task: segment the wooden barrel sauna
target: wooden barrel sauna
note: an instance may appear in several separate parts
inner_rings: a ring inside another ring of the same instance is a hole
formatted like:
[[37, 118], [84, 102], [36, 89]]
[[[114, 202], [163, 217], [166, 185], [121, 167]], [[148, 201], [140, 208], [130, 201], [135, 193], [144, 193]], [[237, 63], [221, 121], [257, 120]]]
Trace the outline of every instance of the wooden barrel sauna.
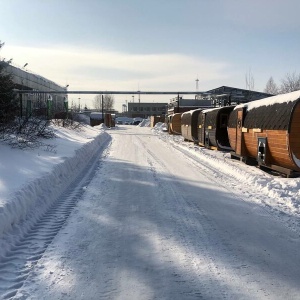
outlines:
[[181, 135], [181, 113], [176, 113], [174, 114], [173, 114], [169, 124], [170, 128], [170, 130], [169, 132], [173, 134]]
[[230, 144], [236, 155], [243, 157], [248, 157], [255, 158], [258, 164], [283, 173], [289, 176], [293, 171], [300, 172], [300, 91], [296, 91], [259, 100], [237, 106], [230, 115], [228, 126], [228, 131]]
[[90, 115], [90, 126], [96, 126], [101, 124], [104, 123], [104, 114], [103, 114], [100, 112], [92, 112]]
[[112, 115], [109, 113], [105, 113], [105, 115], [104, 122], [107, 127], [112, 127]]
[[195, 110], [191, 110], [183, 113], [181, 117], [181, 135], [183, 136], [184, 140], [191, 141], [198, 143], [198, 137], [197, 128], [198, 116], [202, 109], [197, 109]]
[[156, 124], [160, 122], [164, 123], [165, 121], [165, 116], [151, 116], [150, 119], [150, 127], [153, 128]]
[[228, 122], [230, 114], [233, 110], [235, 106], [223, 106], [225, 107], [220, 107], [212, 109], [209, 109], [201, 111], [198, 117], [198, 129], [197, 127], [198, 135], [198, 141], [199, 145], [207, 148], [212, 149], [227, 151], [232, 150], [230, 146], [227, 129]]

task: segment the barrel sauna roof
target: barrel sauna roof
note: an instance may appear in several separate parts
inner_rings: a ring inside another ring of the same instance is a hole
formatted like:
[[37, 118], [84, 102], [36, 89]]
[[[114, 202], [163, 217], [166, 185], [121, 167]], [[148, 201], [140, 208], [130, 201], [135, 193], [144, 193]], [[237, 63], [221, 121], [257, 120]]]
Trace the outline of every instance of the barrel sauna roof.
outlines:
[[92, 112], [90, 115], [90, 119], [97, 119], [98, 120], [103, 119], [103, 114], [100, 112]]
[[182, 113], [182, 115], [187, 114], [192, 114], [196, 111], [197, 111], [201, 110], [199, 111], [203, 110], [199, 108], [196, 109], [187, 111]]
[[181, 116], [181, 117], [183, 121], [189, 119], [190, 119], [194, 112], [201, 111], [203, 110], [201, 109], [196, 109], [194, 110], [190, 110], [186, 112], [183, 112]]
[[218, 109], [210, 110], [206, 111], [206, 116], [205, 118], [206, 126], [212, 126], [210, 127], [215, 128], [217, 124], [217, 119], [220, 109], [219, 107]]
[[261, 106], [267, 106], [272, 105], [276, 103], [281, 104], [295, 101], [299, 99], [300, 97], [300, 90], [298, 91], [292, 92], [290, 93], [282, 94], [270, 97], [259, 100], [254, 101], [243, 104], [247, 107], [247, 111], [249, 111], [255, 108], [257, 108]]
[[243, 105], [240, 105], [235, 109], [245, 107], [246, 109], [246, 114], [243, 126], [247, 128], [258, 128], [272, 130], [288, 130], [292, 111], [298, 100], [300, 101], [300, 90], [295, 92], [289, 93], [251, 102]]
[[[224, 113], [232, 111], [234, 108], [234, 106], [222, 106], [224, 107], [219, 107], [212, 109], [208, 109], [201, 112], [207, 115], [206, 116], [205, 120], [206, 122], [206, 126], [211, 126], [216, 127], [217, 125], [217, 120], [219, 113], [225, 112]], [[235, 122], [233, 126], [230, 127], [235, 127], [236, 125], [236, 119]]]
[[206, 126], [209, 126], [216, 127], [216, 121], [218, 113], [220, 109], [220, 107], [216, 107], [218, 108], [212, 108], [203, 110], [201, 113], [205, 115], [205, 118]]

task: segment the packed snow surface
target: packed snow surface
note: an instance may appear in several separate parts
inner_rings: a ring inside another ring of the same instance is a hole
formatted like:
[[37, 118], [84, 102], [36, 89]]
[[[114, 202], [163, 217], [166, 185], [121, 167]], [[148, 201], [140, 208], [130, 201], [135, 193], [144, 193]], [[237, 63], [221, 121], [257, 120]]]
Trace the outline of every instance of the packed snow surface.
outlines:
[[172, 136], [164, 131], [164, 124], [160, 123], [154, 128], [144, 127], [145, 121], [141, 126], [121, 125], [111, 129], [85, 126], [77, 132], [64, 128], [55, 128], [58, 137], [50, 142], [57, 147], [51, 152], [40, 149], [23, 151], [0, 145], [1, 156], [0, 161], [0, 295], [7, 299], [217, 299], [299, 299], [300, 291], [300, 221], [300, 179], [275, 176], [231, 159], [229, 153], [208, 150], [183, 141], [182, 136]]

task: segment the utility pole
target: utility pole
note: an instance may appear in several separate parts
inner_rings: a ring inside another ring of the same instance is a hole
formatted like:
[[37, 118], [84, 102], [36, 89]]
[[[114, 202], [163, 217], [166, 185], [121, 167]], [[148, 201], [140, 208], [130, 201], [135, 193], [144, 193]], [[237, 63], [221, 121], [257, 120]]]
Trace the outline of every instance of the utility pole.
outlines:
[[103, 93], [101, 97], [102, 99], [102, 105], [101, 103], [102, 107], [102, 119], [104, 124], [104, 98]]
[[196, 92], [198, 92], [199, 88], [199, 82], [198, 75], [196, 81], [195, 79], [196, 83]]

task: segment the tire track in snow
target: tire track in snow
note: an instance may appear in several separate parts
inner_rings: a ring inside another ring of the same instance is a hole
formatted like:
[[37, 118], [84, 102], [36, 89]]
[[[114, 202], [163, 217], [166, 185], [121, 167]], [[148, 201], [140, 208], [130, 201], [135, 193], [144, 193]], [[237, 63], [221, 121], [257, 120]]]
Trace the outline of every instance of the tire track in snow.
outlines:
[[[148, 155], [147, 160], [149, 168], [152, 173], [158, 189], [158, 194], [164, 198], [165, 206], [169, 208], [169, 218], [172, 224], [176, 224], [176, 234], [179, 238], [173, 244], [173, 248], [168, 248], [162, 240], [162, 251], [164, 254], [164, 259], [170, 263], [179, 263], [181, 267], [186, 270], [186, 275], [183, 276], [179, 270], [174, 272], [173, 279], [179, 287], [178, 293], [181, 293], [183, 299], [205, 299], [209, 295], [213, 295], [218, 299], [228, 299], [225, 290], [220, 288], [213, 290], [212, 288], [219, 273], [218, 267], [215, 262], [209, 249], [211, 241], [209, 235], [213, 228], [207, 220], [204, 213], [195, 204], [184, 197], [176, 184], [176, 180], [172, 180], [161, 182], [158, 170], [165, 171], [169, 174], [172, 174], [167, 165], [150, 150], [145, 145], [139, 137], [138, 138], [141, 148], [142, 146]], [[201, 219], [206, 219], [206, 223], [193, 219], [188, 211], [196, 211]], [[165, 193], [166, 189], [173, 196], [164, 197]], [[195, 252], [190, 250], [196, 247], [199, 254], [195, 256]], [[185, 288], [185, 283], [189, 283], [190, 289]], [[180, 221], [174, 217], [180, 215]], [[198, 280], [195, 280], [195, 274], [198, 274]], [[168, 199], [172, 199], [172, 203], [168, 203]], [[191, 220], [196, 223], [191, 225]], [[189, 209], [182, 209], [187, 206]], [[180, 255], [176, 258], [176, 253]]]
[[91, 180], [100, 162], [100, 157], [106, 155], [105, 149], [112, 138], [108, 137], [99, 150], [88, 162], [85, 167], [76, 178], [65, 190], [62, 194], [43, 215], [39, 217], [36, 222], [30, 225], [27, 230], [20, 235], [12, 247], [0, 259], [0, 295], [1, 299], [12, 299], [23, 285], [30, 273], [49, 245], [63, 226], [84, 192], [86, 186]]
[[[201, 207], [194, 201], [185, 196], [182, 192], [175, 175], [173, 180], [166, 181], [162, 184], [159, 177], [158, 169], [171, 175], [172, 173], [166, 164], [150, 150], [141, 143], [151, 157], [148, 160], [157, 183], [160, 195], [164, 195], [164, 189], [173, 194], [171, 198], [175, 201], [170, 204], [172, 208], [172, 212], [179, 215], [181, 219], [176, 228], [180, 237], [179, 242], [181, 246], [172, 250], [183, 252], [179, 261], [190, 273], [199, 274], [199, 280], [195, 280], [195, 276], [190, 275], [189, 282], [194, 284], [196, 290], [188, 291], [184, 291], [183, 297], [188, 298], [201, 298], [205, 299], [213, 296], [214, 299], [238, 299], [245, 296], [245, 284], [249, 291], [257, 292], [253, 299], [260, 297], [271, 299], [267, 290], [256, 281], [253, 267], [249, 266], [243, 262], [231, 246], [229, 241], [216, 231], [215, 224]], [[230, 190], [224, 181], [220, 185], [220, 179], [213, 176], [218, 171], [210, 166], [204, 166], [196, 162], [193, 155], [186, 157], [186, 153], [179, 151], [193, 170], [198, 170], [212, 181], [216, 186], [220, 186], [231, 195], [240, 200], [244, 201], [237, 191]], [[259, 210], [268, 218], [272, 218], [271, 213], [265, 214], [266, 209], [260, 206]], [[194, 215], [187, 212], [186, 207], [195, 213]], [[234, 287], [234, 291], [229, 287]], [[243, 284], [241, 285], [241, 277]]]

